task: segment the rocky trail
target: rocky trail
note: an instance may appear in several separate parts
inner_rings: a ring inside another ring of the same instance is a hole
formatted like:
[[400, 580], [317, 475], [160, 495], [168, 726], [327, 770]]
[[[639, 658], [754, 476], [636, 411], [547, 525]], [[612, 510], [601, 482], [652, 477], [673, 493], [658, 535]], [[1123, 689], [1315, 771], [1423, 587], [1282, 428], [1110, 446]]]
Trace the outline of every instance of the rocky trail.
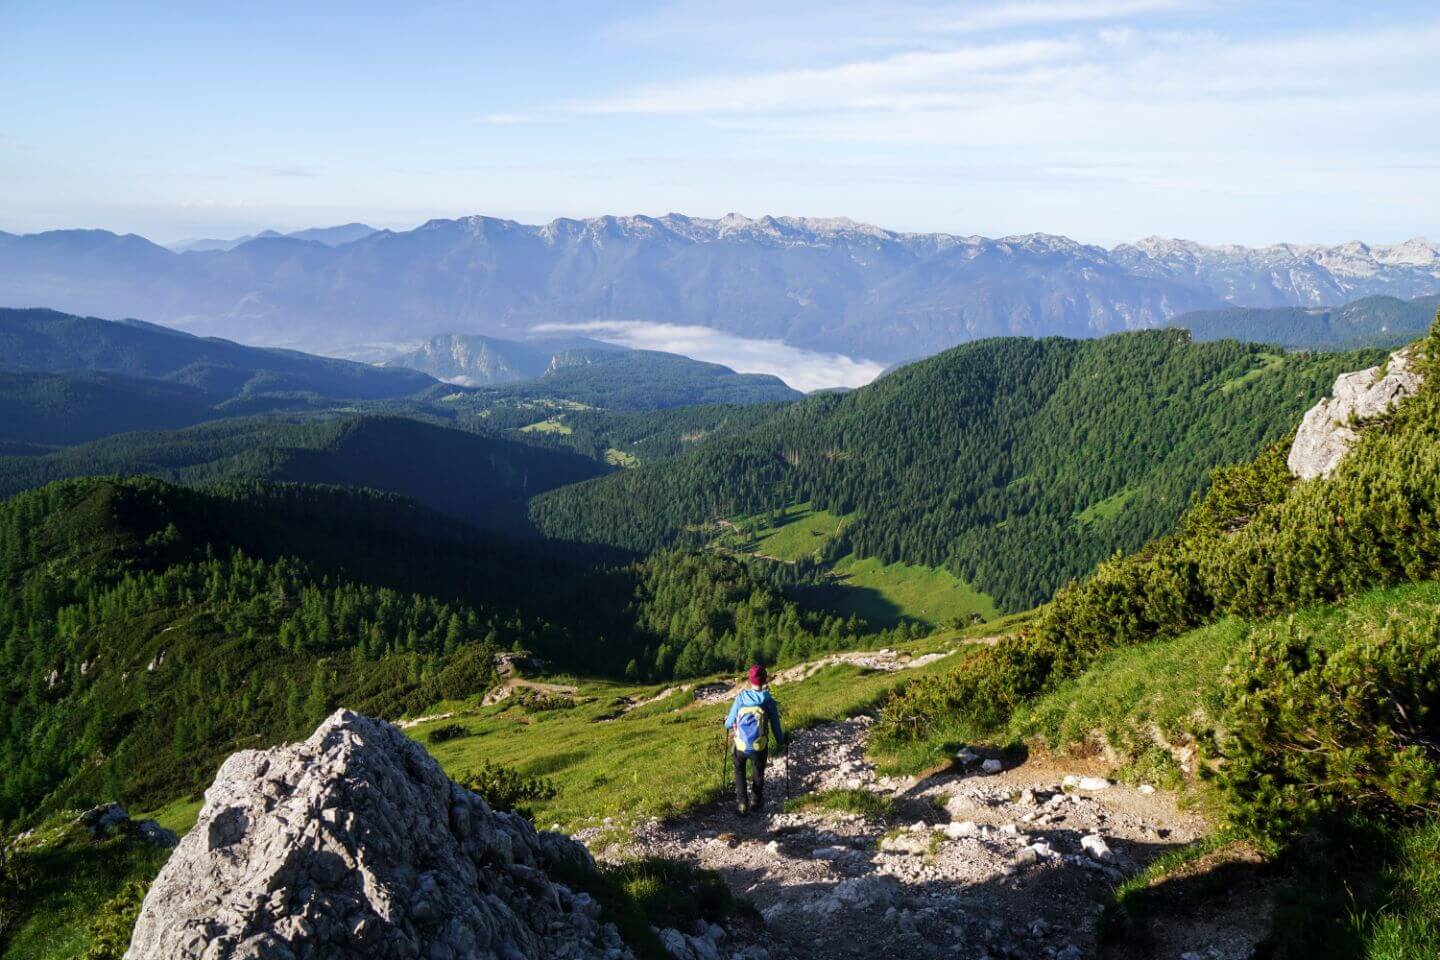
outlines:
[[[768, 772], [764, 815], [739, 818], [727, 802], [683, 818], [640, 825], [628, 843], [597, 851], [601, 860], [656, 856], [686, 860], [720, 873], [735, 895], [754, 905], [761, 919], [737, 919], [726, 932], [710, 926], [668, 946], [683, 960], [733, 957], [808, 960], [831, 957], [996, 958], [1078, 960], [1098, 953], [1098, 921], [1113, 885], [1165, 851], [1203, 836], [1209, 829], [1203, 818], [1181, 810], [1165, 792], [1112, 784], [1078, 761], [1063, 768], [1035, 758], [1008, 769], [999, 759], [967, 754], [951, 770], [915, 779], [879, 777], [864, 754], [874, 720], [861, 716], [801, 732], [788, 758], [774, 758]], [[1189, 960], [1237, 960], [1250, 955], [1263, 918], [1202, 927], [1155, 956]], [[830, 790], [865, 790], [889, 801], [889, 812], [877, 817], [814, 807], [786, 813], [783, 794], [787, 764], [791, 764], [790, 797]]]
[[[951, 655], [955, 650], [936, 652], [915, 656], [889, 649], [835, 653], [778, 671], [769, 679], [769, 686], [774, 687], [806, 680], [827, 667], [842, 664], [857, 666], [863, 669], [890, 672], [919, 668]], [[663, 700], [677, 693], [694, 691], [694, 704], [714, 704], [730, 701], [739, 689], [737, 684], [720, 682], [700, 684], [683, 684], [666, 688], [651, 697], [631, 701], [622, 712], [629, 712]]]

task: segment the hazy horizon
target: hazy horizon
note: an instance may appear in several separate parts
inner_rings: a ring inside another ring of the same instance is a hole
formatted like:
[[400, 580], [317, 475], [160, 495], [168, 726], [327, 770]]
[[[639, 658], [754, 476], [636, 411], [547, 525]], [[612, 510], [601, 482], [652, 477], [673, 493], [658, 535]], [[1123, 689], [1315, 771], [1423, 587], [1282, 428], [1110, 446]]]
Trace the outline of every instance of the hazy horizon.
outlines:
[[870, 226], [900, 234], [941, 234], [960, 237], [977, 236], [995, 240], [1028, 235], [1059, 235], [1078, 242], [1107, 249], [1153, 237], [1199, 243], [1206, 246], [1234, 245], [1255, 248], [1284, 245], [1333, 247], [1351, 242], [1360, 242], [1372, 247], [1393, 246], [1410, 241], [1436, 242], [1425, 232], [1393, 237], [1350, 236], [1338, 241], [1318, 241], [1303, 237], [1292, 237], [1261, 243], [1239, 243], [1235, 241], [1206, 241], [1174, 233], [1154, 232], [1109, 243], [1044, 229], [1015, 234], [999, 234], [958, 228], [915, 231], [893, 226], [884, 222], [863, 221], [840, 214], [781, 213], [730, 211], [714, 215], [695, 214], [687, 211], [668, 210], [660, 213], [642, 212], [609, 212], [583, 216], [561, 214], [544, 219], [525, 219], [478, 212], [440, 215], [416, 222], [388, 223], [353, 219], [330, 222], [300, 222], [278, 226], [272, 224], [256, 225], [232, 234], [220, 232], [203, 235], [170, 236], [146, 234], [140, 230], [87, 224], [60, 225], [37, 230], [11, 229], [0, 223], [0, 231], [17, 235], [58, 231], [103, 230], [120, 235], [137, 235], [161, 246], [172, 247], [203, 240], [235, 241], [271, 231], [284, 235], [305, 231], [360, 224], [382, 231], [400, 233], [412, 231], [434, 220], [459, 220], [471, 217], [487, 217], [515, 222], [527, 227], [539, 227], [558, 220], [589, 220], [603, 218], [649, 217], [659, 219], [669, 215], [681, 215], [697, 219], [716, 220], [730, 214], [738, 214], [752, 220], [768, 217], [820, 220], [849, 219], [863, 226]]
[[1107, 247], [1153, 234], [1211, 243], [1391, 243], [1434, 234], [1440, 215], [1440, 81], [1433, 68], [1440, 13], [1432, 4], [1242, 3], [1229, 0], [1002, 0], [986, 3], [727, 5], [651, 2], [616, 7], [557, 2], [511, 7], [252, 4], [243, 15], [177, 3], [52, 5], [21, 1], [0, 8], [0, 230], [104, 228], [167, 242], [360, 221], [391, 229], [478, 212], [528, 223], [629, 213], [844, 216], [898, 231], [994, 236], [1048, 232]]

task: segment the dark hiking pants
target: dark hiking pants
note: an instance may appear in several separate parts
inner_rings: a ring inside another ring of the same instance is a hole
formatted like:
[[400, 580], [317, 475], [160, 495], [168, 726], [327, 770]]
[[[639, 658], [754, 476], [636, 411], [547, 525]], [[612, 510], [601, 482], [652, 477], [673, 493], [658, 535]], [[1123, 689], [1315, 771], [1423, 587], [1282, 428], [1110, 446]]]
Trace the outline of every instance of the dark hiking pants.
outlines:
[[[748, 755], [736, 750], [732, 750], [737, 802], [739, 808], [759, 809], [763, 807], [764, 775], [767, 755], [765, 751], [758, 751]], [[747, 797], [746, 764], [747, 759], [750, 763], [753, 794], [753, 802]]]

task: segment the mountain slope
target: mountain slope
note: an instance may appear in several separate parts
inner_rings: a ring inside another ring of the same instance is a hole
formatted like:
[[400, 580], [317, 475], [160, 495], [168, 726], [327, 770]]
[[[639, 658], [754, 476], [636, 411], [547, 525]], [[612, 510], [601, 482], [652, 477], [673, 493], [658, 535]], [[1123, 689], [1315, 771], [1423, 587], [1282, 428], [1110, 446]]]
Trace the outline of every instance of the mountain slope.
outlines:
[[1271, 343], [1292, 349], [1354, 349], [1360, 347], [1391, 347], [1406, 343], [1424, 334], [1434, 320], [1440, 297], [1431, 295], [1406, 301], [1389, 296], [1370, 296], [1336, 308], [1299, 307], [1247, 308], [1233, 307], [1222, 310], [1192, 312], [1175, 317], [1171, 324], [1190, 330], [1196, 340], [1238, 339], [1252, 342]]
[[719, 439], [685, 455], [540, 496], [531, 507], [538, 527], [552, 535], [640, 549], [713, 537], [717, 520], [752, 515], [803, 502], [848, 521], [824, 547], [825, 560], [848, 553], [948, 569], [1010, 610], [1034, 605], [1117, 549], [1132, 549], [1168, 528], [1213, 466], [1243, 459], [1284, 433], [1342, 369], [1352, 369], [1379, 355], [1281, 356], [1234, 342], [1195, 344], [1181, 331], [1154, 331], [1087, 341], [1002, 339], [969, 344], [903, 368], [849, 395], [816, 397], [782, 409], [743, 435]]
[[[544, 624], [516, 614], [505, 586], [523, 582], [526, 556], [453, 535], [432, 515], [394, 498], [342, 491], [250, 486], [201, 493], [150, 480], [74, 481], [25, 494], [0, 506], [0, 625], [5, 733], [0, 735], [0, 818], [10, 818], [56, 792], [71, 800], [118, 794], [163, 801], [201, 780], [233, 743], [291, 737], [328, 711], [330, 698], [371, 702], [371, 709], [392, 714], [452, 693], [483, 689], [493, 676], [490, 644], [533, 643]], [[454, 599], [463, 585], [471, 602]]]
[[65, 375], [41, 373], [12, 373], [0, 371], [0, 440], [48, 446], [75, 444], [131, 430], [176, 428], [198, 423], [216, 415], [205, 392], [189, 385], [104, 374]]
[[381, 231], [336, 247], [289, 237], [263, 237], [229, 250], [178, 255], [137, 237], [82, 230], [0, 238], [0, 303], [44, 304], [78, 313], [123, 313], [254, 342], [327, 349], [455, 331], [518, 338], [542, 323], [584, 320], [702, 325], [741, 335], [893, 362], [928, 354], [968, 340], [1001, 335], [1093, 336], [1162, 324], [1177, 313], [1225, 306], [1322, 305], [1374, 294], [1414, 297], [1440, 291], [1440, 253], [1420, 240], [1391, 247], [1210, 248], [1179, 241], [1152, 240], [1108, 250], [1042, 234], [1005, 238], [899, 233], [845, 220], [783, 217], [703, 219], [671, 214], [553, 221], [540, 227], [480, 216], [429, 222], [411, 231]]
[[386, 360], [384, 366], [418, 370], [445, 381], [466, 386], [480, 386], [506, 383], [538, 377], [549, 368], [553, 354], [541, 345], [476, 335], [442, 334], [431, 338], [419, 347]]
[[638, 411], [713, 404], [763, 404], [798, 399], [803, 395], [772, 375], [738, 373], [723, 365], [704, 362], [673, 354], [644, 350], [605, 351], [569, 350], [555, 353], [547, 370], [539, 378], [486, 391], [486, 395], [528, 399], [553, 398], [621, 411]]
[[292, 352], [251, 347], [224, 340], [207, 339], [147, 323], [73, 316], [42, 309], [0, 309], [0, 367], [18, 371], [55, 373], [81, 371], [162, 380], [194, 386], [219, 400], [258, 394], [311, 393], [330, 398], [377, 399], [410, 395], [431, 386], [433, 379], [415, 371], [380, 369], [364, 364]]
[[367, 487], [412, 498], [439, 512], [481, 527], [516, 534], [528, 534], [527, 500], [538, 492], [601, 475], [607, 468], [589, 458], [398, 417], [336, 416], [306, 419], [238, 418], [171, 432], [122, 434], [41, 457], [0, 458], [0, 497], [67, 477], [112, 474], [146, 474], [180, 482], [256, 479]]
[[[1440, 889], [1433, 881], [1440, 831], [1440, 536], [1440, 338], [1439, 323], [1398, 362], [1344, 377], [1319, 413], [1360, 398], [1383, 401], [1364, 416], [1322, 427], [1348, 438], [1345, 454], [1331, 474], [1304, 480], [1292, 472], [1289, 442], [1276, 443], [1249, 462], [1217, 471], [1209, 489], [1167, 534], [1131, 556], [1115, 557], [1064, 590], [1019, 630], [974, 653], [958, 668], [918, 679], [883, 710], [879, 727], [919, 765], [951, 753], [954, 743], [1044, 738], [1049, 749], [1115, 757], [1134, 779], [1194, 777], [1229, 830], [1229, 841], [1274, 854], [1261, 877], [1274, 899], [1261, 915], [1271, 928], [1262, 952], [1278, 959], [1433, 956], [1440, 941]], [[1164, 891], [1185, 886], [1203, 860], [1219, 867], [1226, 860], [1212, 844], [1119, 891], [1115, 927], [1146, 937], [1182, 916], [1206, 912], [1207, 890], [1198, 886], [1179, 898]], [[1307, 413], [1301, 434], [1324, 422]]]
[[393, 495], [334, 487], [246, 482], [188, 488], [152, 479], [103, 477], [55, 483], [0, 504], [0, 821], [106, 800], [154, 804], [177, 799], [204, 782], [224, 752], [286, 740], [343, 702], [388, 718], [485, 692], [495, 679], [494, 654], [521, 647], [568, 668], [618, 676], [633, 657], [630, 673], [687, 676], [760, 658], [796, 658], [858, 642], [858, 625], [800, 612], [736, 561], [708, 554], [666, 555], [625, 568], [592, 568], [586, 553], [571, 546], [484, 535]]

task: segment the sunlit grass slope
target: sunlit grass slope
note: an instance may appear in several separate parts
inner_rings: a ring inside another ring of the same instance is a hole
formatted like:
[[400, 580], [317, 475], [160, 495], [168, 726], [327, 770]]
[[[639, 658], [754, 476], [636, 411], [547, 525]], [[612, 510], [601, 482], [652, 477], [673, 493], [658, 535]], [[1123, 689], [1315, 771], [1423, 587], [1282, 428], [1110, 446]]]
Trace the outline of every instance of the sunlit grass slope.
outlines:
[[[409, 732], [435, 755], [452, 777], [462, 778], [488, 761], [552, 780], [558, 795], [534, 806], [537, 822], [573, 828], [610, 816], [621, 820], [668, 815], [722, 796], [722, 721], [728, 704], [697, 705], [691, 692], [675, 692], [654, 703], [623, 713], [626, 703], [648, 699], [665, 691], [659, 687], [640, 687], [604, 682], [581, 683], [574, 705], [552, 708], [509, 700], [487, 708], [451, 704], [457, 715], [413, 728]], [[890, 673], [863, 670], [847, 665], [829, 666], [807, 680], [774, 688], [786, 729], [799, 730], [819, 722], [842, 719], [875, 704], [905, 679], [938, 669], [954, 660], [953, 656], [921, 668]], [[428, 743], [427, 732], [438, 725], [459, 723], [468, 735], [436, 744]], [[911, 646], [916, 653], [942, 649], [949, 640], [934, 637]]]

